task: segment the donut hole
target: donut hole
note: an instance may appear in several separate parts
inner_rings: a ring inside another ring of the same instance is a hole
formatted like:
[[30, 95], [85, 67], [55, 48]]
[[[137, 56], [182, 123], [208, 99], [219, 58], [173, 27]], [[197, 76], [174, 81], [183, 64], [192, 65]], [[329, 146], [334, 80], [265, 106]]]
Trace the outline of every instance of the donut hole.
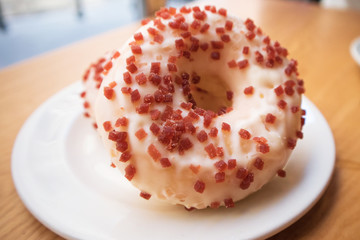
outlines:
[[191, 93], [193, 98], [196, 103], [196, 106], [205, 110], [210, 110], [217, 113], [227, 108], [232, 106], [232, 101], [228, 100], [227, 93], [230, 89], [226, 84], [224, 80], [219, 76], [215, 74], [204, 74], [200, 76], [201, 80], [198, 84], [191, 84]]

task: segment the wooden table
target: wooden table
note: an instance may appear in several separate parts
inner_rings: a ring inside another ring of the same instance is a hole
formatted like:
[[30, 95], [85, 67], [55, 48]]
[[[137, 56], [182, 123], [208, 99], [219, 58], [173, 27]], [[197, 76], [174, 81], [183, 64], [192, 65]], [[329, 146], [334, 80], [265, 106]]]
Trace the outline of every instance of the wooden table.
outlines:
[[[336, 167], [332, 181], [324, 195], [311, 211], [290, 227], [276, 235], [272, 239], [357, 239], [360, 235], [360, 189], [358, 185], [360, 181], [360, 70], [349, 54], [349, 45], [354, 38], [360, 35], [360, 12], [352, 11], [327, 10], [313, 4], [281, 1], [243, 1], [227, 0], [220, 3], [233, 14], [243, 18], [250, 17], [269, 35], [288, 48], [290, 56], [298, 60], [301, 77], [306, 80], [306, 94], [317, 106], [327, 119], [335, 137], [336, 145]], [[82, 41], [4, 69], [0, 71], [0, 117], [0, 221], [0, 239], [62, 239], [38, 222], [26, 209], [19, 198], [13, 184], [10, 171], [11, 153], [15, 138], [23, 123], [39, 105], [62, 88], [80, 79], [86, 67], [106, 51], [120, 46], [135, 30], [138, 24], [134, 24]]]

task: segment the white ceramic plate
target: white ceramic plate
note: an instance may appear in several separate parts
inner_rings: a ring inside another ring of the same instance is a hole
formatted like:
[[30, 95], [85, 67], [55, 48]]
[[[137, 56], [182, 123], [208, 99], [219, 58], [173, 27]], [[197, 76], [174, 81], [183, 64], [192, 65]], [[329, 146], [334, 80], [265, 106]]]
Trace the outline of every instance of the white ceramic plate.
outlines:
[[81, 90], [81, 83], [76, 83], [58, 93], [36, 110], [23, 126], [16, 140], [12, 157], [12, 173], [17, 191], [25, 205], [36, 218], [51, 230], [68, 239], [239, 239], [251, 239], [268, 237], [284, 229], [305, 214], [318, 200], [327, 186], [333, 171], [335, 159], [335, 148], [332, 133], [326, 121], [316, 107], [305, 97], [303, 105], [307, 112], [306, 123], [304, 130], [304, 139], [300, 141], [286, 168], [287, 178], [276, 177], [260, 191], [237, 203], [235, 208], [229, 209], [185, 211], [182, 207], [166, 205], [153, 199], [146, 201], [138, 196], [139, 192], [115, 169], [110, 167], [110, 161], [97, 134], [91, 125], [90, 120], [83, 117], [82, 102], [78, 95]]

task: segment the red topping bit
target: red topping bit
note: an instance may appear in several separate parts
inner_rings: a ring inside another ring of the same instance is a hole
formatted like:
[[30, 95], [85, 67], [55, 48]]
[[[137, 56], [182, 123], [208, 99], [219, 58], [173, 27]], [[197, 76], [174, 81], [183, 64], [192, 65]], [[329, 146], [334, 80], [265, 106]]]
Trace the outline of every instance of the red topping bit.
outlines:
[[258, 151], [264, 154], [268, 153], [270, 150], [270, 148], [268, 144], [260, 142], [261, 143], [258, 143], [257, 147], [257, 151]]
[[303, 127], [305, 123], [305, 118], [303, 116], [301, 119], [301, 127]]
[[195, 134], [196, 133], [196, 129], [194, 125], [190, 122], [185, 122], [185, 127], [186, 131], [192, 134]]
[[124, 74], [123, 72], [123, 78], [125, 83], [127, 84], [131, 84], [132, 82], [132, 78], [129, 72], [125, 72]]
[[111, 69], [113, 65], [111, 61], [109, 61], [104, 67], [105, 70], [108, 71]]
[[158, 120], [160, 118], [161, 112], [159, 110], [155, 109], [150, 111], [150, 115], [152, 120]]
[[227, 168], [227, 163], [226, 165], [225, 161], [221, 160], [217, 162], [213, 165], [221, 172], [225, 171]]
[[146, 94], [148, 95], [145, 95], [144, 99], [144, 103], [150, 103], [150, 104], [154, 102], [154, 97], [150, 94]]
[[158, 136], [160, 131], [160, 128], [157, 124], [153, 123], [152, 124], [150, 127], [150, 131], [156, 136]]
[[108, 132], [112, 130], [112, 126], [110, 121], [105, 121], [103, 124], [104, 129], [107, 133]]
[[195, 12], [200, 12], [201, 11], [199, 7], [200, 6], [195, 6], [191, 9]]
[[109, 83], [109, 87], [112, 88], [113, 88], [118, 84], [114, 81], [113, 81]]
[[173, 7], [169, 7], [169, 9], [168, 9], [170, 14], [172, 15], [176, 14], [177, 9]]
[[133, 55], [129, 57], [126, 59], [126, 61], [127, 65], [128, 65], [135, 62], [135, 56]]
[[219, 60], [220, 58], [220, 53], [218, 52], [211, 52], [211, 58], [215, 60]]
[[147, 18], [142, 20], [141, 19], [141, 24], [142, 26], [145, 25], [151, 21], [151, 19]]
[[222, 129], [223, 131], [227, 131], [230, 132], [231, 130], [231, 126], [227, 123], [223, 122], [222, 125]]
[[224, 34], [225, 32], [225, 28], [223, 27], [219, 27], [215, 29], [217, 34]]
[[240, 129], [239, 133], [240, 137], [247, 140], [251, 138], [251, 134], [246, 130], [244, 129]]
[[291, 109], [292, 113], [295, 113], [299, 111], [301, 109], [297, 106], [292, 106]]
[[90, 107], [90, 106], [89, 102], [85, 101], [83, 104], [83, 105], [85, 109]]
[[215, 158], [216, 156], [216, 149], [215, 147], [212, 143], [208, 145], [205, 147], [205, 150], [208, 154], [211, 159]]
[[219, 14], [225, 17], [227, 16], [227, 10], [223, 8], [220, 8], [218, 11]]
[[120, 152], [125, 152], [128, 148], [128, 143], [126, 142], [116, 142], [116, 150]]
[[181, 6], [180, 12], [183, 13], [190, 13], [191, 12], [191, 8], [186, 8], [184, 5], [182, 8]]
[[214, 127], [210, 129], [209, 136], [212, 137], [217, 137], [218, 131], [219, 130], [215, 127]]
[[276, 118], [276, 116], [272, 115], [274, 114], [268, 113], [266, 116], [265, 121], [266, 123], [273, 124], [275, 122]]
[[149, 77], [149, 81], [151, 82], [156, 86], [158, 86], [161, 82], [161, 76], [160, 76], [157, 74], [151, 73]]
[[246, 45], [243, 49], [242, 53], [245, 55], [247, 55], [249, 52], [249, 47], [247, 46]]
[[207, 133], [203, 130], [201, 130], [197, 135], [197, 139], [201, 142], [203, 142], [207, 140], [208, 138], [208, 137]]
[[98, 127], [96, 123], [93, 123], [93, 126], [96, 130]]
[[184, 58], [190, 59], [191, 55], [192, 54], [188, 51], [182, 51], [182, 56], [186, 57]]
[[277, 175], [280, 177], [284, 177], [282, 178], [286, 177], [286, 171], [285, 171], [281, 169], [277, 171]]
[[205, 43], [200, 44], [200, 48], [204, 51], [206, 51], [208, 49], [209, 45], [209, 44], [205, 42]]
[[221, 34], [221, 39], [222, 41], [227, 43], [228, 42], [231, 40], [229, 35], [225, 34], [223, 34], [222, 36]]
[[233, 22], [229, 20], [227, 20], [225, 24], [225, 29], [229, 31], [231, 31], [233, 27]]
[[241, 183], [240, 186], [240, 188], [244, 190], [248, 188], [249, 188], [251, 182], [253, 182], [254, 178], [254, 177], [253, 173], [250, 172]]
[[215, 174], [215, 179], [216, 183], [224, 182], [225, 180], [225, 172], [219, 172]]
[[189, 32], [184, 32], [180, 34], [184, 39], [185, 39], [191, 36], [191, 33]]
[[194, 187], [195, 191], [200, 193], [204, 193], [203, 192], [205, 189], [205, 183], [199, 180], [195, 183]]
[[154, 160], [156, 161], [161, 158], [161, 154], [160, 153], [157, 149], [152, 143], [151, 146], [150, 144], [147, 150], [149, 154], [153, 159]]
[[235, 205], [232, 198], [227, 198], [229, 199], [224, 199], [224, 203], [226, 208], [231, 208], [235, 207]]
[[[183, 22], [181, 22], [180, 25], [180, 29], [184, 31], [188, 31], [189, 25], [187, 23]], [[184, 19], [183, 19], [184, 21], [186, 20]]]
[[281, 109], [286, 109], [284, 108], [288, 105], [287, 104], [284, 100], [280, 100], [277, 105], [279, 105], [277, 106]]
[[107, 99], [111, 100], [112, 99], [114, 95], [114, 91], [113, 89], [109, 87], [105, 87], [104, 90], [104, 95]]
[[81, 91], [80, 97], [83, 98], [86, 96], [86, 92], [84, 90], [82, 93]]
[[236, 61], [234, 59], [228, 62], [229, 69], [230, 68], [235, 68], [237, 65]]
[[209, 30], [210, 25], [207, 23], [206, 23], [203, 25], [202, 26], [200, 29], [200, 33], [204, 33], [207, 32], [208, 28]]
[[254, 165], [257, 169], [262, 170], [263, 169], [264, 163], [262, 159], [258, 157], [257, 157], [254, 162]]
[[180, 50], [180, 49], [184, 48], [185, 44], [183, 40], [184, 39], [179, 39], [175, 40], [175, 43], [176, 49]]
[[158, 19], [158, 18], [154, 20], [154, 24], [158, 29], [163, 31], [164, 29], [165, 31], [166, 26], [162, 23], [160, 19]]
[[132, 45], [131, 48], [132, 53], [135, 54], [142, 54], [142, 50], [140, 46], [138, 45]]
[[200, 117], [194, 112], [193, 111], [189, 111], [188, 116], [195, 120], [199, 120]]
[[217, 147], [216, 150], [217, 156], [222, 157], [224, 156], [224, 152], [222, 147]]
[[195, 174], [197, 174], [199, 171], [201, 166], [199, 165], [195, 166], [191, 164], [189, 167], [191, 171]]
[[137, 89], [131, 92], [131, 102], [135, 102], [141, 99], [139, 98], [141, 97], [139, 92]]
[[206, 16], [207, 16], [205, 12], [199, 10], [199, 11], [194, 12], [193, 15], [194, 18], [202, 21], [205, 20]]
[[136, 82], [140, 85], [142, 85], [146, 83], [147, 79], [144, 73], [141, 72], [141, 73], [135, 76], [135, 78]]
[[271, 37], [267, 36], [263, 39], [263, 43], [267, 44], [268, 46], [270, 43], [270, 38]]
[[237, 63], [239, 68], [239, 69], [243, 69], [247, 67], [248, 65], [248, 61], [249, 60], [246, 59], [242, 60]]
[[172, 165], [168, 158], [161, 158], [160, 161], [160, 163], [164, 169], [165, 168], [170, 167]]
[[110, 165], [112, 168], [116, 168], [116, 165], [114, 163], [110, 163], [112, 164]]
[[296, 136], [301, 139], [303, 139], [303, 133], [300, 131], [296, 131]]
[[232, 159], [228, 160], [228, 169], [231, 170], [235, 168], [237, 164], [236, 161], [236, 159]]
[[139, 114], [143, 114], [148, 113], [150, 105], [149, 103], [142, 103], [136, 108], [136, 112]]
[[179, 145], [178, 150], [179, 148], [179, 153], [181, 154], [185, 151], [193, 147], [193, 145], [191, 141], [190, 142], [189, 138], [184, 138], [186, 139], [183, 139], [179, 141]]
[[136, 168], [132, 165], [131, 164], [129, 165], [125, 168], [125, 176], [130, 182], [134, 176], [136, 172]]
[[134, 63], [129, 64], [131, 65], [127, 65], [127, 67], [126, 67], [129, 72], [131, 73], [135, 73], [137, 70], [138, 69]]
[[250, 86], [244, 89], [244, 94], [247, 95], [252, 95], [254, 90], [253, 86]]
[[289, 76], [293, 73], [297, 74], [297, 63], [296, 61], [292, 59], [288, 65], [285, 69], [285, 74]]
[[247, 18], [249, 19], [246, 19], [245, 23], [246, 27], [249, 31], [253, 31], [256, 27], [254, 23], [251, 19]]
[[292, 150], [295, 148], [296, 144], [297, 141], [295, 139], [289, 138], [287, 140], [287, 147]]
[[244, 167], [239, 167], [239, 168], [236, 174], [236, 177], [240, 179], [244, 179], [248, 174], [248, 173], [247, 169], [243, 168]]
[[294, 93], [295, 92], [293, 88], [289, 86], [286, 86], [284, 92], [285, 90], [285, 92], [288, 96], [292, 96]]
[[167, 121], [165, 120], [171, 119], [172, 114], [173, 112], [173, 108], [171, 106], [167, 105], [164, 110], [160, 117], [162, 121]]
[[168, 63], [167, 65], [169, 73], [170, 72], [177, 72], [177, 66], [176, 65], [172, 63]]
[[138, 130], [135, 134], [136, 137], [140, 140], [142, 140], [144, 138], [148, 135], [143, 128], [142, 128]]
[[297, 90], [298, 94], [302, 94], [305, 93], [305, 89], [302, 87], [298, 87]]
[[159, 31], [154, 28], [150, 27], [147, 29], [147, 30], [149, 34], [153, 35], [154, 36], [160, 33], [159, 32]]
[[198, 29], [201, 25], [201, 22], [195, 19], [191, 24], [190, 27], [194, 29]]
[[86, 112], [84, 114], [85, 117], [89, 118], [90, 116], [90, 114]]
[[124, 162], [126, 162], [131, 159], [131, 155], [132, 156], [130, 152], [126, 151], [127, 152], [123, 152], [120, 157], [119, 161]]
[[256, 61], [259, 63], [262, 63], [264, 60], [264, 58], [262, 54], [258, 51], [256, 51], [255, 54]]
[[156, 34], [154, 37], [154, 41], [160, 44], [164, 41], [164, 39], [163, 35], [159, 34]]
[[245, 34], [246, 38], [250, 40], [254, 39], [256, 35], [254, 34], [256, 33], [250, 31]]
[[127, 126], [128, 122], [128, 119], [125, 117], [124, 117], [117, 119], [117, 120], [115, 124], [115, 127], [126, 126]]
[[187, 110], [190, 110], [192, 107], [192, 103], [188, 103], [182, 102], [180, 105], [181, 107]]
[[194, 110], [198, 115], [203, 116], [205, 115], [206, 111], [204, 109], [200, 108], [195, 108], [195, 110]]
[[283, 87], [280, 85], [274, 89], [274, 91], [277, 96], [281, 96], [284, 92]]
[[108, 139], [112, 141], [118, 142], [122, 142], [126, 141], [127, 136], [127, 132], [121, 132], [113, 130], [114, 131], [109, 132]]
[[145, 198], [143, 199], [149, 200], [151, 198], [151, 194], [144, 192], [140, 192], [140, 197]]
[[215, 201], [216, 202], [212, 202], [210, 205], [210, 208], [216, 209], [220, 207], [220, 203]]
[[151, 66], [150, 72], [155, 74], [159, 74], [160, 72], [160, 62], [153, 62], [152, 61]]
[[120, 54], [117, 50], [113, 55], [113, 57], [111, 58], [115, 59], [119, 57], [120, 55]]
[[133, 90], [129, 87], [123, 87], [122, 89], [121, 87], [121, 92], [124, 94], [130, 94], [132, 91]]
[[134, 34], [134, 38], [136, 41], [140, 41], [144, 40], [143, 36], [141, 32], [137, 33]]
[[211, 41], [212, 48], [217, 49], [223, 49], [224, 47], [224, 43], [221, 41]]
[[176, 22], [169, 22], [168, 26], [169, 25], [172, 29], [179, 29], [180, 25], [180, 22], [174, 21]]

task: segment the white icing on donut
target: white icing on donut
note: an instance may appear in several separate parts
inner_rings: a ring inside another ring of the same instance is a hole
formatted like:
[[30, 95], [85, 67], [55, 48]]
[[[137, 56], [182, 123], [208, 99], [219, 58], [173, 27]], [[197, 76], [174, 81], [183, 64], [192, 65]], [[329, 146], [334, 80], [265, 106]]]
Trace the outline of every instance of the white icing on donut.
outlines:
[[[212, 13], [213, 7], [200, 8], [206, 15], [196, 13], [197, 7], [189, 13], [181, 13], [185, 21], [192, 36], [198, 39], [199, 47], [193, 46], [190, 37], [184, 38], [180, 34], [188, 31], [170, 28], [169, 24], [177, 17], [166, 9], [161, 11], [155, 22], [160, 20], [164, 28], [150, 21], [135, 33], [142, 34], [143, 40], [137, 41], [130, 39], [119, 51], [120, 57], [112, 60], [112, 67], [106, 73], [96, 103], [96, 120], [106, 147], [111, 153], [113, 162], [135, 186], [141, 190], [147, 197], [151, 195], [168, 202], [196, 208], [217, 207], [221, 205], [232, 207], [233, 203], [258, 190], [284, 167], [295, 145], [297, 137], [301, 129], [301, 94], [303, 90], [303, 81], [297, 79], [296, 63], [286, 58], [287, 51], [278, 44], [271, 41], [249, 19], [245, 22], [233, 17], [225, 16], [223, 10]], [[185, 96], [187, 82], [183, 80], [179, 85], [175, 76], [181, 77], [184, 72], [189, 74], [191, 93], [199, 108], [218, 112], [220, 107], [225, 106], [211, 122], [209, 126], [204, 126], [204, 116], [198, 116], [197, 120], [193, 119], [192, 124], [196, 129], [196, 133], [191, 132], [190, 123], [184, 133], [178, 132], [180, 141], [172, 136], [173, 145], [164, 143], [165, 125], [171, 130], [183, 128], [176, 114], [166, 120], [163, 111], [170, 106], [175, 111], [181, 109], [181, 118], [189, 120], [188, 112], [182, 104], [189, 102], [189, 96]], [[172, 97], [172, 102], [153, 102], [147, 106], [142, 105], [147, 113], [139, 113], [139, 108], [148, 94], [152, 96], [162, 86], [169, 90], [163, 77], [170, 73], [175, 92], [168, 92]], [[161, 85], [155, 85], [150, 81], [152, 63], [160, 63]], [[132, 70], [129, 57], [135, 56], [136, 71], [130, 74], [133, 81], [128, 85], [124, 80], [124, 74]], [[126, 92], [130, 86], [131, 91], [138, 90], [141, 98], [133, 103], [130, 94]], [[176, 72], [168, 72], [173, 65], [168, 66], [170, 56], [176, 57]], [[208, 134], [207, 141], [200, 142], [197, 136], [203, 130]], [[150, 129], [154, 122], [160, 129], [160, 135], [155, 136]], [[202, 18], [199, 28], [195, 29], [191, 27], [195, 17]], [[175, 40], [183, 39], [186, 47], [179, 49], [175, 47]], [[151, 120], [156, 116], [149, 113], [158, 109], [161, 113], [159, 120]], [[205, 150], [212, 147], [220, 147], [213, 156]], [[247, 140], [238, 133], [245, 130], [252, 135]], [[135, 78], [144, 74], [147, 81], [139, 84]], [[111, 88], [112, 95], [110, 99], [104, 96], [105, 88]], [[200, 76], [200, 82], [196, 84], [191, 83], [191, 76]], [[119, 118], [125, 118], [129, 121], [125, 126], [117, 123]], [[208, 135], [215, 126], [218, 131], [216, 138]], [[229, 169], [229, 165], [231, 159], [236, 159], [236, 167]], [[199, 32], [206, 22], [210, 28], [204, 33]], [[149, 28], [155, 29], [162, 36], [149, 34]], [[286, 101], [287, 106], [283, 109], [278, 106], [280, 100]], [[282, 94], [277, 96], [274, 89], [281, 85]], [[251, 86], [253, 90], [252, 94], [245, 94], [244, 90]], [[224, 123], [230, 124], [231, 130], [222, 129]], [[228, 21], [233, 22], [232, 28], [224, 28]], [[202, 50], [203, 43], [209, 43], [207, 50]], [[250, 48], [247, 54], [243, 53], [245, 45]], [[234, 93], [231, 101], [227, 97], [227, 93]], [[142, 54], [135, 54], [140, 48], [130, 46], [140, 46]], [[249, 63], [241, 68], [244, 58]], [[217, 49], [219, 42], [223, 44], [223, 49]], [[216, 60], [217, 54], [212, 52], [220, 52], [220, 59]], [[263, 62], [259, 56], [257, 51], [263, 55]], [[221, 181], [225, 175], [224, 181], [216, 183], [216, 178]], [[247, 175], [241, 176], [245, 168]], [[115, 81], [116, 86], [108, 87]], [[225, 170], [220, 166], [225, 162]], [[235, 67], [230, 63], [235, 60]], [[223, 36], [227, 34], [230, 40]], [[266, 49], [268, 44], [272, 49]], [[275, 52], [273, 57], [271, 50]], [[116, 138], [119, 143], [117, 147]]]

